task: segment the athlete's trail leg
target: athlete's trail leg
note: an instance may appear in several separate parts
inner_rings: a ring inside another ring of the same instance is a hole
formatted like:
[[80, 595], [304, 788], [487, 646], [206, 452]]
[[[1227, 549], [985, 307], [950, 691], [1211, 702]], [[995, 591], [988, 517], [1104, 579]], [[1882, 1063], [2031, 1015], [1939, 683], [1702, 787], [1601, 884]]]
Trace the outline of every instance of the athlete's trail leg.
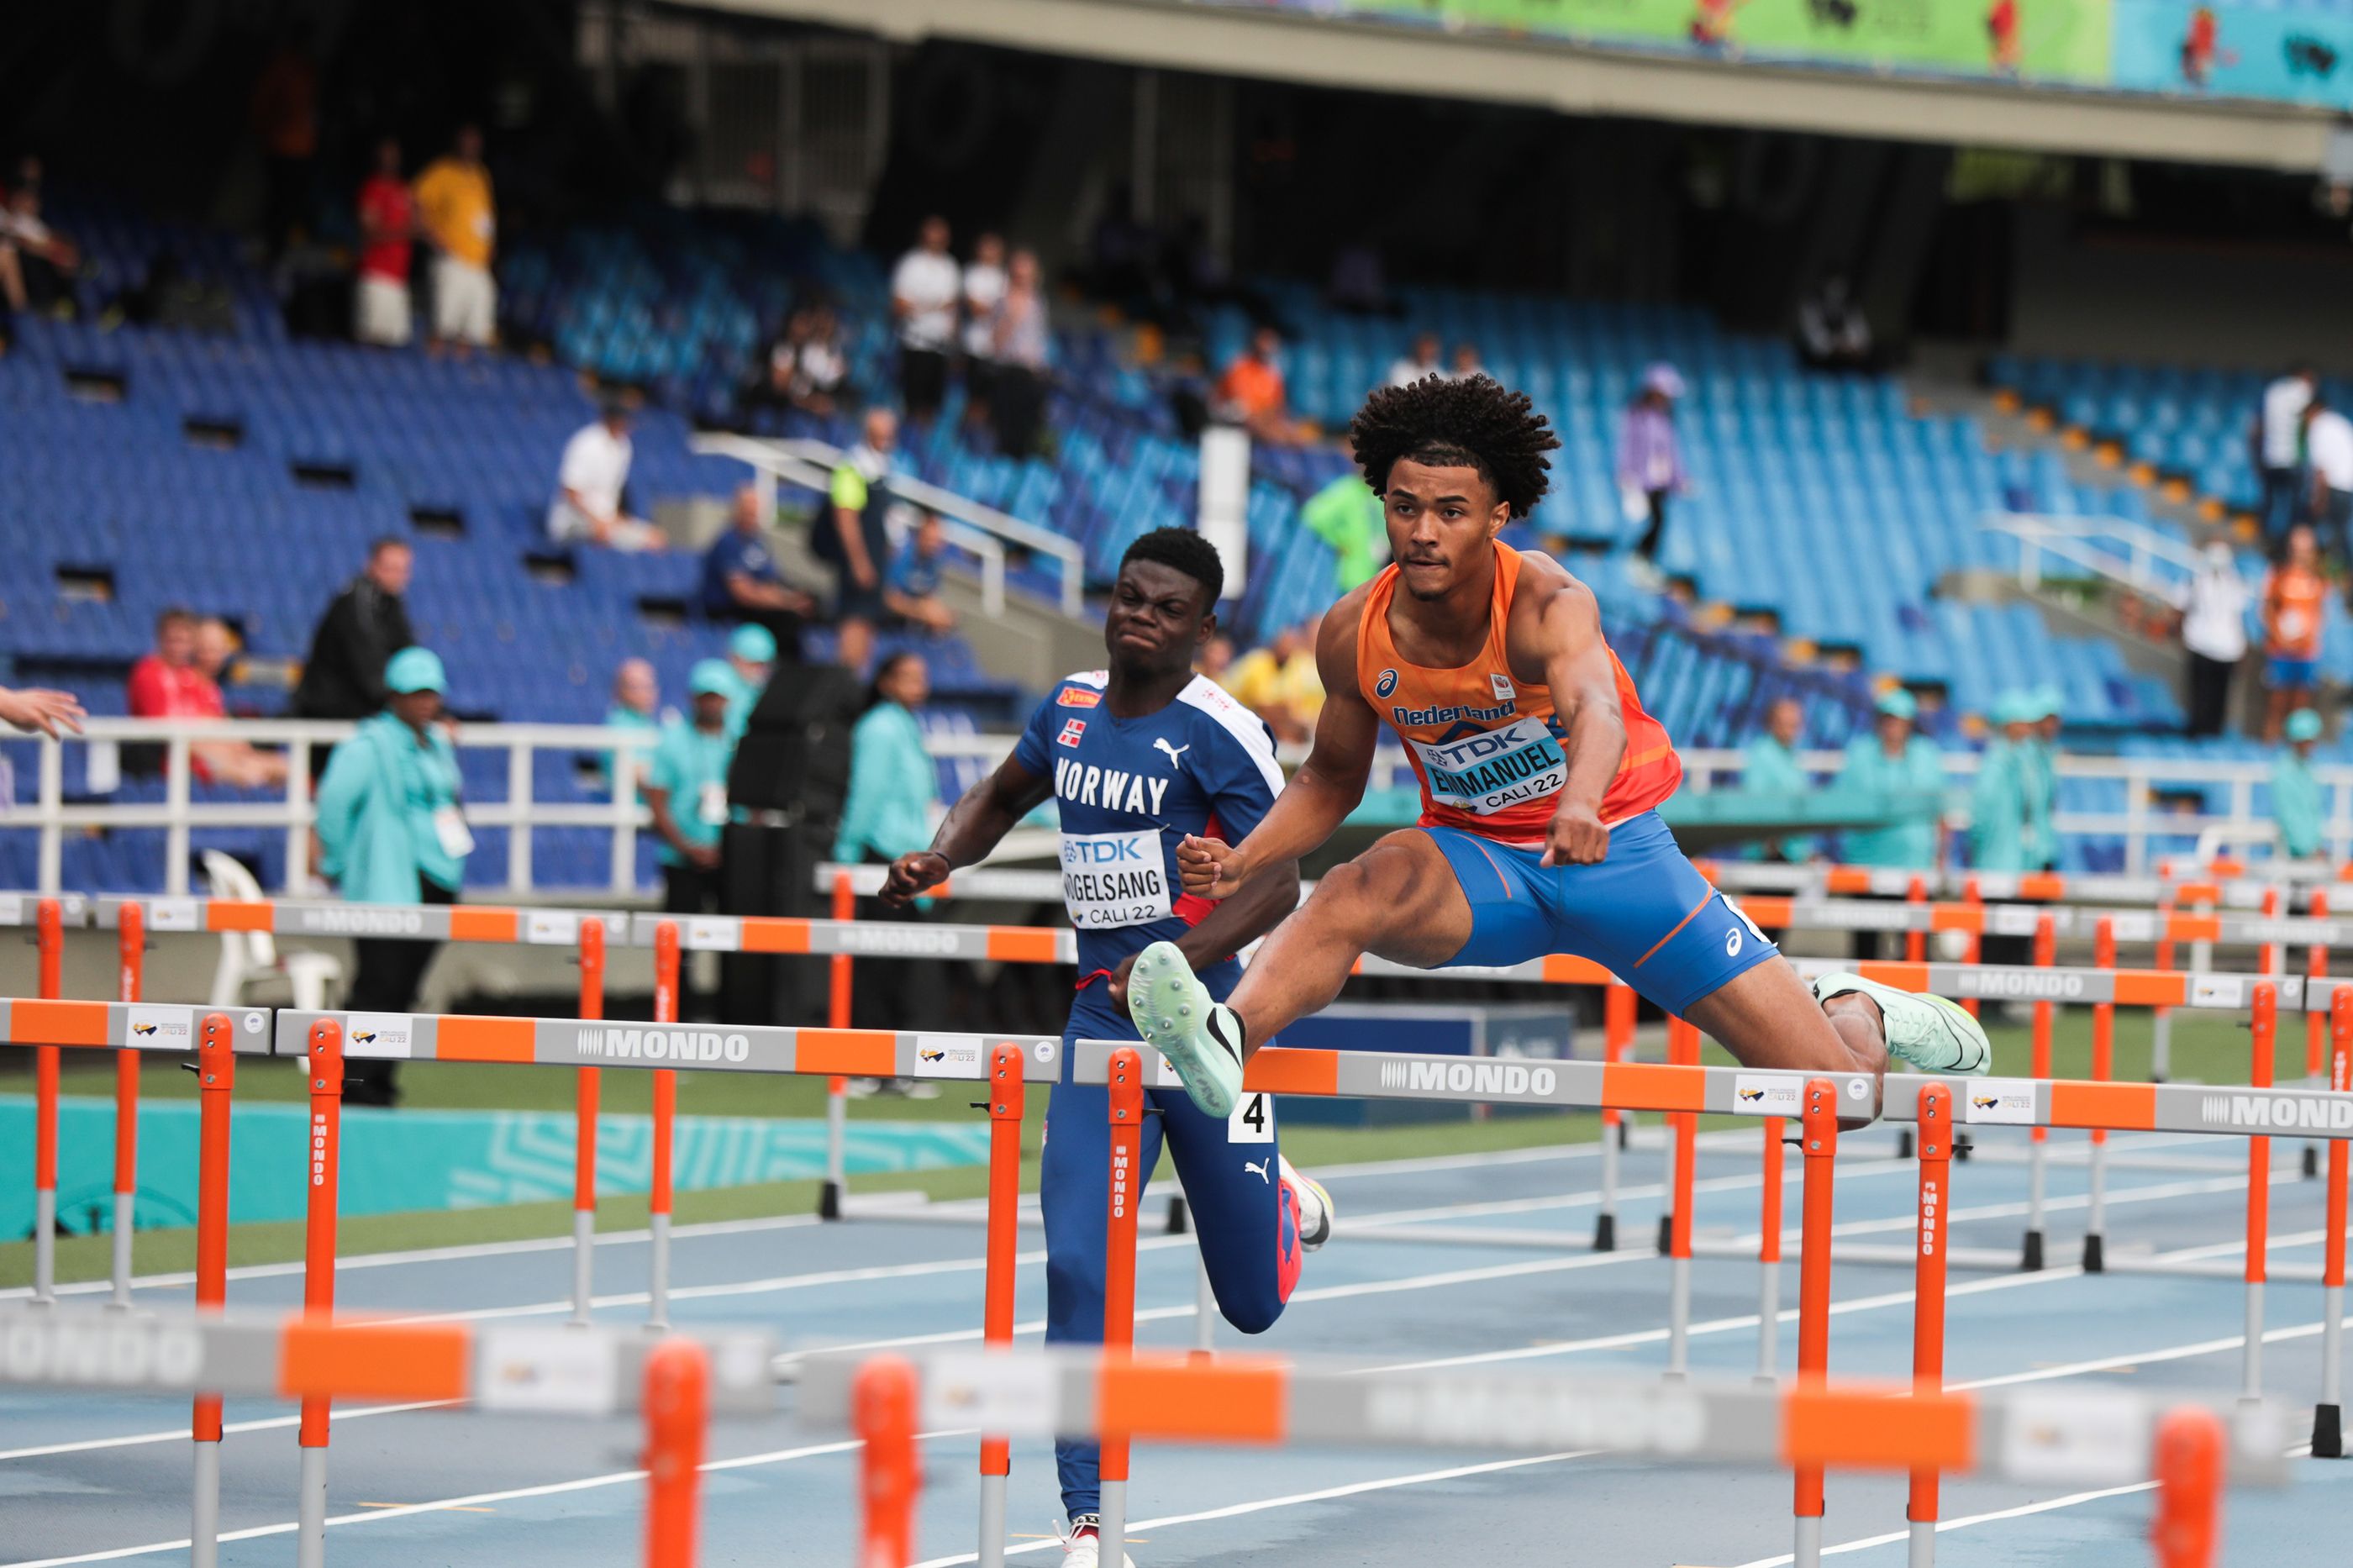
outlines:
[[1472, 935], [1472, 910], [1445, 857], [1427, 833], [1409, 829], [1388, 835], [1356, 859], [1335, 868], [1321, 879], [1310, 900], [1271, 933], [1227, 1003], [1243, 1022], [1250, 1047], [1271, 1037], [1293, 1021], [1319, 1011], [1336, 998], [1358, 958], [1366, 953], [1424, 969], [1442, 965], [1461, 952]]
[[1751, 968], [1683, 1010], [1685, 1020], [1725, 1047], [1742, 1064], [1752, 1068], [1843, 1073], [1856, 1071], [1884, 1072], [1888, 1056], [1880, 1008], [1868, 996], [1848, 993], [1819, 1004], [1810, 989], [1786, 961], [1775, 959]]

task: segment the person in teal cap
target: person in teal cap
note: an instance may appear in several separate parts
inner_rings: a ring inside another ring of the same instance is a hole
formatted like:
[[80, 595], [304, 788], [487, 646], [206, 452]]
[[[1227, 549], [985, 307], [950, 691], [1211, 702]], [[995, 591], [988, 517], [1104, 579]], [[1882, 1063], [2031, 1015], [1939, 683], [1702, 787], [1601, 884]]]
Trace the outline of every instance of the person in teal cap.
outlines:
[[732, 683], [727, 695], [726, 727], [731, 737], [741, 738], [751, 712], [770, 679], [778, 651], [774, 635], [765, 626], [754, 623], [737, 626], [729, 637], [726, 660], [724, 666]]
[[[870, 687], [866, 709], [853, 728], [850, 771], [844, 811], [832, 852], [835, 862], [889, 864], [902, 856], [929, 849], [934, 832], [934, 807], [938, 796], [937, 766], [926, 747], [916, 713], [929, 696], [928, 667], [922, 655], [904, 650], [883, 658]], [[860, 965], [853, 989], [853, 1021], [862, 1028], [915, 1028], [940, 991], [934, 963], [917, 960], [889, 968], [877, 964]], [[893, 907], [873, 900], [860, 908], [862, 918], [902, 921], [921, 919], [931, 900]], [[879, 1080], [853, 1080], [852, 1090], [868, 1093], [880, 1087]], [[907, 1085], [910, 1095], [930, 1099], [928, 1082]]]
[[[318, 788], [315, 826], [320, 847], [320, 869], [349, 901], [395, 905], [456, 903], [473, 842], [462, 812], [460, 777], [453, 745], [440, 721], [448, 678], [438, 656], [414, 645], [395, 654], [385, 665], [386, 706], [333, 749]], [[406, 1013], [415, 1005], [417, 988], [438, 944], [407, 940], [357, 939], [353, 981], [343, 1005], [353, 1013]], [[346, 1067], [344, 1099], [356, 1104], [391, 1104], [396, 1092], [391, 1061], [354, 1058]]]
[[2037, 706], [2029, 693], [2009, 692], [2000, 698], [1991, 715], [1997, 732], [1982, 754], [1971, 797], [1970, 843], [1972, 866], [1978, 870], [2016, 873], [2037, 868], [2032, 801], [2036, 786]]
[[[717, 908], [721, 883], [721, 839], [728, 816], [726, 780], [738, 736], [728, 717], [739, 685], [736, 674], [723, 660], [707, 658], [697, 662], [690, 672], [691, 713], [665, 724], [649, 765], [645, 797], [660, 846], [664, 912], [699, 916]], [[679, 1006], [681, 1018], [691, 1016], [689, 966], [681, 966]]]
[[[1915, 732], [1916, 700], [1899, 687], [1886, 691], [1876, 700], [1873, 732], [1850, 740], [1837, 784], [1841, 789], [1908, 796], [1894, 805], [1886, 826], [1844, 832], [1843, 858], [1852, 865], [1929, 870], [1938, 863], [1941, 796], [1946, 782], [1944, 762], [1935, 743]], [[1878, 957], [1880, 932], [1853, 932], [1853, 955], [1866, 962]]]
[[2316, 710], [2298, 709], [2286, 719], [2284, 731], [2286, 743], [2275, 756], [2271, 780], [2272, 806], [2281, 853], [2292, 859], [2308, 859], [2320, 856], [2324, 847], [2323, 791], [2311, 768], [2309, 759], [2323, 731], [2323, 722]]
[[[1786, 812], [1792, 801], [1811, 790], [1811, 781], [1798, 758], [1803, 726], [1803, 707], [1795, 698], [1777, 699], [1767, 710], [1765, 731], [1752, 738], [1743, 749], [1738, 795], [1758, 797], [1757, 810], [1767, 814]], [[1802, 863], [1813, 857], [1814, 839], [1792, 836], [1757, 847], [1753, 852], [1785, 862]]]

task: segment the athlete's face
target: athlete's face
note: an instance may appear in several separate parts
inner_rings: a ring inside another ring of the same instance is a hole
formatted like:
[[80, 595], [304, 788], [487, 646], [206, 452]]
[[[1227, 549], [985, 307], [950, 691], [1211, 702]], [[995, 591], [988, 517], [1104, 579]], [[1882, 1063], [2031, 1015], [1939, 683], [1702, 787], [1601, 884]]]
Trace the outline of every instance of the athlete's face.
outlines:
[[1105, 642], [1112, 665], [1128, 672], [1147, 676], [1190, 668], [1200, 647], [1215, 632], [1214, 606], [1205, 604], [1206, 588], [1189, 575], [1161, 563], [1136, 561], [1124, 566], [1114, 585], [1105, 624]]
[[1492, 557], [1487, 548], [1508, 519], [1508, 508], [1474, 467], [1436, 466], [1402, 458], [1392, 465], [1384, 496], [1386, 523], [1391, 552], [1406, 590], [1416, 599], [1433, 600], [1444, 597]]

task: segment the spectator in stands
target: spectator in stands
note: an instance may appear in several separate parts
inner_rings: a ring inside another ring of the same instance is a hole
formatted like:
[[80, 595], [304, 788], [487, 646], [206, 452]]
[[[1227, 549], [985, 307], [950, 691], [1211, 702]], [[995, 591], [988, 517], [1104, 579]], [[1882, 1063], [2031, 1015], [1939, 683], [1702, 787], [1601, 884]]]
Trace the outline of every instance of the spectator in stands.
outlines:
[[2312, 528], [2300, 524], [2289, 529], [2284, 557], [2266, 577], [2261, 609], [2265, 642], [2267, 699], [2263, 739], [2269, 744], [2277, 744], [2285, 718], [2293, 710], [2311, 707], [2323, 646], [2327, 586], [2318, 568], [2318, 550]]
[[1040, 285], [1039, 265], [1035, 253], [1024, 248], [1012, 256], [1006, 291], [992, 323], [993, 353], [989, 397], [997, 447], [1001, 455], [1018, 459], [1036, 454], [1044, 409], [1050, 346], [1047, 309]]
[[313, 167], [318, 146], [319, 66], [300, 41], [290, 38], [278, 45], [255, 80], [248, 105], [249, 122], [261, 145], [265, 175], [264, 231], [272, 252], [283, 251], [298, 235], [311, 229], [313, 195]]
[[2042, 868], [2032, 799], [2035, 790], [2036, 704], [2028, 693], [2011, 691], [2001, 695], [1991, 716], [1998, 731], [1983, 752], [1971, 794], [1970, 830], [1971, 867], [1977, 870], [2016, 873]]
[[[453, 744], [439, 720], [447, 681], [441, 660], [428, 649], [409, 646], [393, 657], [384, 670], [386, 706], [334, 749], [318, 793], [316, 829], [321, 847], [320, 869], [350, 901], [397, 905], [455, 904], [473, 841], [463, 814], [459, 772]], [[344, 1006], [353, 1011], [400, 1014], [413, 1010], [418, 986], [438, 945], [406, 939], [358, 939], [356, 970]], [[391, 1062], [353, 1059], [345, 1069], [345, 1100], [389, 1105], [396, 1094]]]
[[728, 694], [726, 719], [731, 736], [742, 736], [750, 715], [769, 683], [778, 654], [776, 639], [765, 628], [754, 623], [738, 626], [728, 639], [726, 663], [733, 683]]
[[354, 300], [353, 334], [358, 342], [386, 346], [405, 346], [411, 339], [413, 322], [409, 287], [413, 241], [417, 224], [415, 197], [400, 173], [401, 151], [397, 140], [385, 136], [376, 143], [375, 170], [357, 194], [357, 211], [362, 244]]
[[1441, 341], [1438, 332], [1424, 331], [1416, 334], [1411, 351], [1393, 362], [1387, 374], [1387, 384], [1392, 388], [1402, 387], [1430, 376], [1446, 374], [1446, 367], [1440, 356]]
[[[612, 687], [612, 701], [603, 721], [607, 727], [658, 735], [660, 726], [659, 678], [653, 665], [646, 658], [634, 657], [622, 661], [616, 670]], [[632, 753], [638, 764], [639, 793], [644, 789], [649, 752], [639, 750]], [[616, 753], [607, 752], [602, 765], [608, 777], [614, 773]]]
[[[1884, 826], [1843, 834], [1843, 859], [1855, 865], [1929, 870], [1942, 862], [1939, 835], [1945, 773], [1942, 757], [1935, 743], [1915, 732], [1916, 700], [1900, 687], [1883, 693], [1877, 700], [1873, 732], [1851, 740], [1837, 784], [1842, 789], [1883, 796]], [[1865, 961], [1878, 957], [1880, 932], [1854, 932], [1853, 956]]]
[[1997, 75], [2013, 76], [2018, 73], [2021, 56], [2020, 21], [2018, 0], [1995, 0], [1987, 11], [1985, 23], [1989, 40], [1990, 66]]
[[2227, 726], [2231, 684], [2247, 648], [2245, 619], [2251, 595], [2236, 567], [2230, 544], [2217, 539], [2205, 546], [2200, 568], [2183, 594], [2181, 636], [2189, 661], [2188, 734], [2192, 737], [2219, 736]]
[[496, 240], [496, 215], [491, 176], [483, 162], [480, 130], [470, 124], [459, 128], [450, 153], [430, 164], [417, 180], [415, 196], [422, 232], [437, 253], [433, 273], [432, 347], [465, 353], [470, 345], [487, 347], [496, 343], [496, 285], [491, 269]]
[[2306, 707], [2291, 715], [2284, 727], [2287, 744], [2276, 754], [2270, 781], [2273, 812], [2277, 829], [2280, 852], [2286, 858], [2303, 860], [2318, 857], [2325, 850], [2323, 791], [2311, 768], [2309, 760], [2324, 729], [2319, 712]]
[[[405, 608], [404, 597], [412, 574], [413, 554], [407, 542], [387, 534], [373, 542], [364, 569], [332, 601], [314, 629], [308, 656], [290, 703], [296, 717], [343, 721], [364, 719], [384, 708], [388, 693], [384, 676], [389, 658], [417, 641]], [[327, 764], [323, 752], [312, 752], [314, 774]]]
[[784, 333], [768, 350], [765, 372], [746, 393], [747, 401], [757, 405], [797, 410], [819, 418], [829, 418], [851, 391], [838, 318], [828, 306], [812, 306], [793, 310]]
[[1389, 549], [1383, 499], [1368, 488], [1355, 469], [1342, 472], [1300, 505], [1300, 521], [1332, 548], [1335, 558], [1335, 595], [1345, 595], [1377, 575], [1388, 558]]
[[2353, 562], [2353, 420], [2329, 405], [2325, 391], [2316, 388], [2305, 412], [2304, 452], [2310, 477], [2309, 516], [2325, 547], [2333, 551], [2340, 562]]
[[706, 617], [724, 623], [749, 622], [767, 626], [780, 647], [798, 651], [802, 619], [814, 606], [812, 596], [785, 583], [765, 535], [765, 522], [757, 489], [746, 483], [733, 495], [730, 526], [718, 536], [705, 552], [702, 573], [701, 606]]
[[2317, 374], [2308, 363], [2298, 363], [2265, 387], [2249, 435], [2253, 457], [2262, 482], [2260, 521], [2266, 542], [2276, 542], [2300, 516], [2301, 499], [2297, 493], [2306, 409], [2317, 388]]
[[[921, 655], [903, 650], [881, 661], [863, 713], [854, 726], [847, 801], [831, 854], [837, 863], [888, 865], [899, 857], [927, 849], [932, 842], [938, 773], [916, 715], [929, 695], [928, 667]], [[943, 991], [936, 963], [917, 961], [918, 973], [857, 976], [852, 1013], [857, 1027], [913, 1029]], [[861, 918], [902, 921], [921, 920], [927, 911], [913, 902], [894, 908], [875, 900], [860, 910]], [[853, 1080], [852, 1092], [871, 1093], [882, 1087], [878, 1079]]]
[[960, 269], [949, 252], [949, 228], [945, 218], [934, 215], [922, 221], [917, 246], [900, 258], [891, 280], [892, 311], [899, 331], [902, 401], [910, 421], [927, 423], [938, 411], [945, 394], [949, 353], [955, 342], [957, 303], [962, 287]]
[[[145, 719], [223, 720], [227, 713], [216, 681], [197, 665], [200, 633], [199, 618], [185, 608], [171, 606], [163, 611], [157, 619], [154, 650], [132, 665], [128, 682], [128, 707], [131, 717]], [[287, 777], [287, 758], [281, 753], [260, 751], [246, 742], [204, 739], [189, 742], [190, 769], [197, 779], [247, 788], [282, 786]]]
[[225, 692], [227, 686], [235, 682], [231, 665], [241, 646], [236, 633], [223, 618], [216, 616], [200, 618], [196, 627], [193, 667]]
[[21, 731], [40, 733], [53, 740], [60, 739], [60, 730], [80, 734], [85, 712], [79, 700], [69, 693], [48, 689], [0, 689], [0, 721]]
[[1213, 636], [1202, 645], [1196, 661], [1196, 671], [1230, 691], [1229, 678], [1235, 657], [1235, 649], [1231, 639], [1220, 632]]
[[[645, 797], [660, 846], [664, 912], [700, 916], [719, 905], [722, 835], [728, 819], [726, 780], [739, 731], [728, 721], [738, 678], [723, 660], [699, 660], [690, 673], [691, 718], [673, 718], [663, 729], [649, 768]], [[681, 1016], [691, 1016], [686, 994], [688, 966], [681, 966]]]
[[1269, 646], [1251, 650], [1234, 666], [1227, 686], [1232, 695], [1268, 723], [1279, 742], [1302, 742], [1311, 738], [1325, 696], [1314, 655], [1318, 621], [1313, 619], [1278, 632]]
[[1475, 344], [1466, 341], [1457, 343], [1453, 352], [1452, 362], [1448, 374], [1451, 380], [1467, 380], [1485, 374], [1480, 353]]
[[983, 233], [975, 242], [973, 258], [962, 269], [959, 291], [963, 321], [959, 336], [967, 396], [965, 421], [976, 426], [986, 419], [993, 393], [997, 318], [1009, 285], [1004, 241], [997, 233]]
[[[1794, 697], [1777, 699], [1767, 709], [1764, 731], [1751, 739], [1743, 749], [1738, 794], [1757, 798], [1759, 814], [1785, 812], [1811, 790], [1811, 782], [1799, 757], [1804, 721], [1803, 707]], [[1804, 863], [1812, 858], [1815, 843], [1810, 838], [1790, 836], [1759, 846], [1764, 858], [1788, 863]]]
[[1648, 516], [1648, 526], [1636, 547], [1636, 553], [1645, 563], [1655, 565], [1666, 522], [1669, 498], [1686, 491], [1688, 483], [1673, 419], [1674, 408], [1685, 387], [1673, 366], [1660, 362], [1646, 368], [1639, 391], [1621, 420], [1616, 460], [1617, 478], [1629, 521]]
[[658, 551], [664, 548], [663, 536], [654, 525], [624, 511], [624, 494], [634, 455], [629, 433], [632, 413], [625, 399], [608, 393], [601, 404], [598, 418], [575, 432], [568, 440], [560, 460], [556, 495], [547, 513], [547, 530], [552, 540], [561, 544], [582, 541], [621, 551]]
[[885, 579], [883, 596], [885, 608], [895, 619], [921, 627], [937, 636], [954, 631], [955, 616], [940, 595], [940, 568], [945, 547], [944, 525], [936, 514], [925, 511], [893, 557]]
[[852, 448], [832, 473], [828, 488], [832, 526], [814, 529], [812, 551], [839, 572], [836, 615], [839, 624], [839, 662], [853, 670], [862, 670], [871, 652], [874, 632], [883, 614], [883, 573], [892, 557], [888, 514], [894, 499], [890, 479], [890, 458], [895, 447], [898, 422], [889, 410], [876, 406], [866, 413], [861, 444]]
[[68, 315], [73, 311], [72, 276], [81, 264], [79, 251], [71, 240], [49, 226], [42, 217], [40, 188], [37, 182], [20, 184], [10, 192], [5, 214], [0, 214], [0, 237], [15, 258], [10, 308]]
[[1279, 361], [1282, 337], [1272, 326], [1261, 325], [1253, 332], [1247, 347], [1227, 366], [1216, 384], [1213, 411], [1222, 419], [1246, 427], [1253, 438], [1277, 445], [1295, 444], [1298, 433], [1288, 413], [1286, 386]]
[[1868, 321], [1852, 298], [1848, 282], [1842, 274], [1833, 274], [1825, 279], [1819, 289], [1802, 300], [1798, 311], [1798, 346], [1801, 359], [1810, 366], [1818, 370], [1862, 372], [1871, 368], [1873, 338]]
[[2028, 810], [2031, 868], [2056, 871], [2059, 849], [2055, 827], [2058, 784], [2057, 761], [2063, 721], [2064, 698], [2059, 686], [2045, 683], [2028, 692], [2028, 709], [2036, 726], [2027, 755], [2030, 790]]

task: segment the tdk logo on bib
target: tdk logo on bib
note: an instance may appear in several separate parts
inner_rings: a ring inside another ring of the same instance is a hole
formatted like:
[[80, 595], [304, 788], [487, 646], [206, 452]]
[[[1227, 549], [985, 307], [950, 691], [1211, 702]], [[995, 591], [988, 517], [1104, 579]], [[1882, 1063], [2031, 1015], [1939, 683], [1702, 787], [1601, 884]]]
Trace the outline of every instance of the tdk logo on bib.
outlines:
[[1085, 837], [1072, 836], [1065, 838], [1063, 844], [1064, 864], [1103, 865], [1127, 862], [1140, 862], [1144, 859], [1143, 847], [1136, 836], [1110, 836]]
[[1398, 682], [1398, 675], [1397, 669], [1391, 668], [1381, 672], [1375, 684], [1375, 692], [1377, 697], [1385, 699], [1388, 697], [1394, 692]]

